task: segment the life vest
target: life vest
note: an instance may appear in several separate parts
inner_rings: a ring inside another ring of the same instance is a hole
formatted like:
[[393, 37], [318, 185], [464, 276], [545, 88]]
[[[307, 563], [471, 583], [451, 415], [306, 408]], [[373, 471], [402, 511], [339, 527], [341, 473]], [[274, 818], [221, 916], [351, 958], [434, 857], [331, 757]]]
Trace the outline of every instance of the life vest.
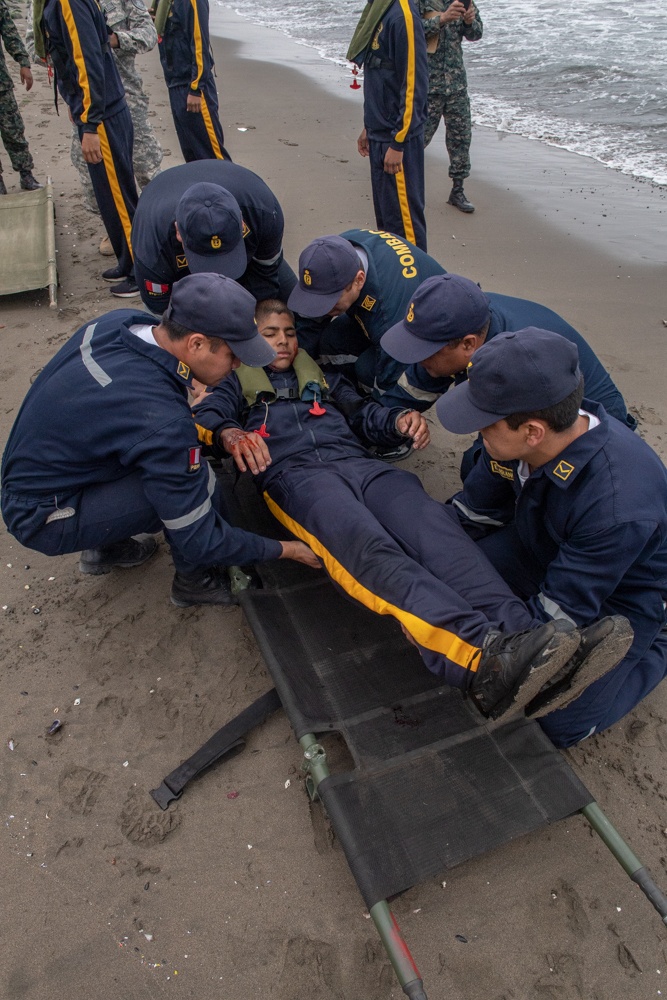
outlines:
[[304, 401], [319, 401], [328, 398], [328, 386], [324, 373], [310, 356], [300, 348], [293, 363], [298, 383], [298, 389], [285, 387], [275, 388], [263, 368], [254, 368], [242, 364], [234, 371], [239, 380], [244, 398], [249, 406], [266, 403], [270, 404], [279, 399], [300, 399]]

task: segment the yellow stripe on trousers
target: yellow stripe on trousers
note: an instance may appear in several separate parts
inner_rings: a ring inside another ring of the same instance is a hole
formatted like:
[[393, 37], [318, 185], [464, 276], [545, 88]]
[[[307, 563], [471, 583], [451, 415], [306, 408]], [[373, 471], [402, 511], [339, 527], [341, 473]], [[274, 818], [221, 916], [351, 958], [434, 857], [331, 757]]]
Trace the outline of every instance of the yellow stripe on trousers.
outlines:
[[104, 123], [99, 123], [97, 133], [100, 139], [101, 150], [108, 180], [114, 203], [120, 219], [130, 254], [132, 254], [131, 235], [131, 222], [123, 196], [116, 172], [115, 165]]
[[61, 9], [67, 30], [72, 46], [73, 57], [77, 71], [79, 85], [82, 93], [82, 104], [81, 121], [87, 124], [91, 103], [91, 96], [86, 64], [84, 59], [76, 24], [69, 0], [61, 0]]
[[342, 587], [344, 591], [360, 603], [376, 613], [383, 615], [391, 615], [400, 621], [421, 646], [440, 654], [464, 669], [476, 672], [482, 650], [470, 644], [446, 629], [440, 628], [390, 603], [373, 593], [355, 579], [315, 537], [283, 511], [268, 494], [264, 491], [265, 502], [275, 517], [298, 538], [307, 544], [323, 562], [331, 578]]
[[204, 70], [203, 63], [201, 30], [200, 26], [197, 0], [191, 0], [191, 5], [193, 9], [193, 32], [195, 48], [195, 54], [197, 73], [195, 78], [190, 85], [193, 91], [198, 89], [200, 85], [200, 81]]
[[396, 183], [397, 193], [400, 210], [404, 228], [404, 234], [406, 239], [415, 244], [415, 238], [414, 231], [409, 204], [404, 170], [394, 175]]
[[224, 159], [224, 156], [220, 148], [217, 137], [203, 91], [201, 97], [201, 111], [207, 132], [214, 154], [217, 159]]
[[405, 103], [402, 129], [394, 136], [397, 142], [405, 141], [411, 124], [413, 112], [415, 81], [415, 31], [412, 13], [408, 0], [399, 0], [400, 5], [405, 21], [408, 60], [407, 61]]

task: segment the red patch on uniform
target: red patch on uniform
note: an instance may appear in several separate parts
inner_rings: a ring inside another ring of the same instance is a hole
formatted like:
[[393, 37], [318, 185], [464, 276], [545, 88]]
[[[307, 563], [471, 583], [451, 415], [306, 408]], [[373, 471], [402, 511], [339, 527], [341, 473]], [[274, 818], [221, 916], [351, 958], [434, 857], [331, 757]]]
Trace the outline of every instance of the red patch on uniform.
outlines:
[[201, 446], [197, 446], [189, 449], [188, 455], [189, 457], [189, 463], [188, 472], [196, 472], [201, 466]]
[[166, 294], [170, 291], [170, 285], [152, 282], [146, 279], [145, 282], [145, 287], [149, 294], [159, 295]]

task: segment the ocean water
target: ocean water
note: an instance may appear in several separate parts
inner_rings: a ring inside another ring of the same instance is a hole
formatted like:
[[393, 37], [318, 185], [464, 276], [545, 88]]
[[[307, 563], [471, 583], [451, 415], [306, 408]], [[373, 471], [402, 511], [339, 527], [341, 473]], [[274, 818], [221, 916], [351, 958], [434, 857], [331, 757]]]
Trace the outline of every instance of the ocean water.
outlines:
[[[667, 186], [667, 8], [662, 0], [642, 0], [642, 4], [628, 4], [619, 0], [581, 0], [567, 8], [550, 0], [515, 0], [510, 4], [479, 1], [485, 36], [478, 43], [463, 43], [475, 124], [498, 130], [513, 133], [589, 156], [623, 173]], [[289, 37], [318, 51], [322, 58], [346, 66], [345, 54], [364, 0], [285, 0], [256, 0], [250, 5], [214, 0], [253, 21], [282, 31]]]

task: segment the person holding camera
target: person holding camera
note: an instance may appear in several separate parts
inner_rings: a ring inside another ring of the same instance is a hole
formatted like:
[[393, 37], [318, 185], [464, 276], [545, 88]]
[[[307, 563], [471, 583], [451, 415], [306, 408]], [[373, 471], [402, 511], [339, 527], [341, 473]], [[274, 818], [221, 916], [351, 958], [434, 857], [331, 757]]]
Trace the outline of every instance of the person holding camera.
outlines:
[[424, 145], [428, 146], [443, 117], [446, 130], [445, 140], [450, 161], [449, 174], [453, 184], [447, 203], [465, 213], [474, 213], [474, 206], [465, 196], [463, 182], [470, 174], [471, 167], [469, 155], [472, 126], [466, 74], [463, 58], [462, 40], [477, 41], [482, 38], [483, 24], [473, 0], [419, 0], [419, 9], [426, 36], [429, 72], [428, 103], [427, 118], [424, 131]]

